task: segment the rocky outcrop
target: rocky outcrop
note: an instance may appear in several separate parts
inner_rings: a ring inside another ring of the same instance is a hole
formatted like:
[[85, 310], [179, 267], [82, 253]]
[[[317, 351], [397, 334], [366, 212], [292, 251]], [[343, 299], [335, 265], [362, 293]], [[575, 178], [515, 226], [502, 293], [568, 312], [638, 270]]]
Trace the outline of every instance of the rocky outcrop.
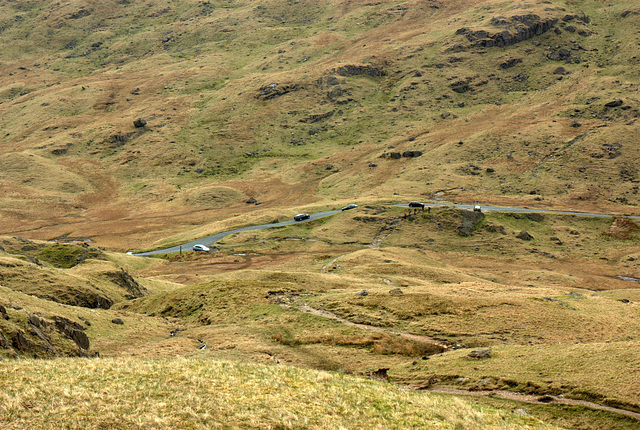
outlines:
[[121, 267], [120, 270], [109, 271], [104, 273], [104, 276], [110, 281], [128, 292], [126, 296], [127, 299], [133, 299], [145, 296], [147, 294], [147, 290], [141, 285], [127, 272]]
[[59, 316], [54, 316], [49, 319], [30, 313], [25, 321], [21, 316], [17, 318], [7, 318], [7, 322], [0, 330], [0, 356], [16, 358], [22, 356], [38, 358], [46, 358], [70, 356], [77, 357], [84, 357], [97, 356], [98, 352], [90, 352], [90, 340], [84, 331], [85, 327], [67, 318]]
[[484, 30], [479, 30], [475, 31], [467, 28], [461, 28], [457, 30], [456, 34], [465, 36], [472, 46], [481, 47], [503, 47], [512, 45], [532, 38], [545, 33], [554, 27], [558, 20], [555, 18], [542, 18], [535, 14], [529, 14], [525, 15], [516, 15], [508, 18], [502, 17], [495, 17], [491, 19], [491, 25], [495, 27], [502, 27], [504, 30], [495, 33]]
[[86, 350], [88, 350], [90, 345], [89, 340], [87, 336], [84, 332], [86, 328], [80, 324], [63, 317], [53, 317], [54, 321], [57, 328], [60, 332], [65, 334], [68, 338], [74, 341], [79, 348]]
[[339, 67], [334, 72], [343, 77], [350, 76], [357, 76], [364, 75], [372, 77], [381, 77], [387, 74], [380, 68], [375, 66], [367, 65], [362, 66], [350, 65], [347, 65]]
[[475, 231], [476, 225], [486, 216], [480, 212], [464, 210], [459, 210], [462, 217], [462, 225], [458, 229], [460, 235], [466, 237], [471, 235]]
[[297, 84], [284, 84], [272, 83], [260, 88], [256, 97], [257, 99], [265, 101], [270, 100], [300, 89]]

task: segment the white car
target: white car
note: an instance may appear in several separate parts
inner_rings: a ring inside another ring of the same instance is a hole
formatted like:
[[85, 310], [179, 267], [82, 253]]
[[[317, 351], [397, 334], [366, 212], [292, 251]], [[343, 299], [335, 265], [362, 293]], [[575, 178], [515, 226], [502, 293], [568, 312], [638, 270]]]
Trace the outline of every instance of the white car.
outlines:
[[197, 244], [193, 246], [193, 251], [200, 252], [210, 252], [210, 248], [204, 245], [200, 244]]

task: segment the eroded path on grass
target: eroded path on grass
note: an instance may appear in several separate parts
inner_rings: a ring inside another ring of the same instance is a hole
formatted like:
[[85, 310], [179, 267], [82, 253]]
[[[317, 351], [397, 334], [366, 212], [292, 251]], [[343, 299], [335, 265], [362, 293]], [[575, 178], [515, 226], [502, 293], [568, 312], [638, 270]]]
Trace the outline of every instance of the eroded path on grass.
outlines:
[[443, 352], [451, 348], [447, 345], [427, 336], [392, 329], [353, 322], [339, 316], [331, 312], [314, 308], [307, 305], [297, 304], [289, 304], [280, 306], [297, 309], [303, 312], [308, 313], [316, 316], [332, 320], [350, 326], [370, 331], [395, 335], [400, 336], [406, 339], [433, 345], [439, 348]]
[[554, 396], [544, 395], [544, 402], [539, 395], [530, 395], [501, 390], [472, 391], [442, 387], [431, 387], [427, 388], [419, 387], [410, 387], [417, 389], [435, 393], [468, 396], [487, 396], [497, 397], [503, 399], [532, 404], [561, 404], [587, 407], [593, 409], [602, 410], [627, 416], [635, 419], [640, 420], [640, 413], [618, 408], [611, 407], [587, 401]]
[[[615, 413], [640, 420], [640, 413], [624, 409], [607, 406], [583, 400], [571, 399], [558, 396], [553, 396], [545, 395], [543, 400], [541, 395], [534, 395], [522, 394], [509, 391], [499, 390], [472, 391], [443, 387], [431, 387], [409, 386], [410, 388], [437, 393], [466, 396], [491, 396], [513, 401], [532, 404], [561, 404], [579, 406]], [[306, 313], [339, 322], [346, 325], [366, 330], [382, 333], [397, 335], [410, 340], [426, 343], [442, 348], [443, 352], [449, 350], [450, 347], [427, 336], [359, 323], [355, 323], [328, 311], [317, 309], [306, 305], [294, 304], [280, 305], [286, 308], [294, 308]]]

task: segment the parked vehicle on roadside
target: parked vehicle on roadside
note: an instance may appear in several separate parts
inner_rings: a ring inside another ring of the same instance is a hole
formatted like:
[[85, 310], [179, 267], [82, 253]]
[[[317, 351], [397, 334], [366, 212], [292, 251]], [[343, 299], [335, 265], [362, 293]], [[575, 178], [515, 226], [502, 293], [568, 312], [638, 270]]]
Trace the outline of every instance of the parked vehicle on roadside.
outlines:
[[425, 204], [420, 202], [413, 201], [408, 204], [409, 207], [422, 208], [426, 207], [425, 206]]
[[356, 204], [350, 204], [346, 206], [341, 208], [342, 211], [353, 209], [358, 207], [358, 205]]
[[482, 212], [481, 206], [480, 206], [478, 202], [474, 202], [473, 211], [476, 212]]
[[210, 252], [210, 248], [204, 245], [200, 244], [197, 244], [192, 247], [193, 251], [200, 252]]
[[305, 213], [295, 214], [294, 219], [296, 221], [300, 221], [305, 220], [310, 218], [310, 215]]

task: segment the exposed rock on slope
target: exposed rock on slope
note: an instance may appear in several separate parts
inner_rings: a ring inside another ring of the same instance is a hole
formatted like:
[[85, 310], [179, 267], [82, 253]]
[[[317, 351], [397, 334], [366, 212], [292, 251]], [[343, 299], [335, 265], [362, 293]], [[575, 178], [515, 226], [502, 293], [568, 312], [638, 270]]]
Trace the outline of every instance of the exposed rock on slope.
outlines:
[[503, 27], [502, 31], [492, 33], [486, 30], [478, 30], [474, 31], [467, 28], [461, 28], [455, 33], [461, 35], [465, 35], [468, 40], [472, 42], [472, 46], [487, 47], [503, 47], [515, 44], [545, 33], [551, 29], [559, 21], [555, 18], [542, 18], [535, 14], [528, 14], [526, 15], [517, 15], [509, 18], [501, 17], [495, 17], [491, 19], [491, 25], [495, 27]]
[[47, 358], [71, 356], [76, 357], [89, 357], [96, 356], [98, 352], [90, 351], [90, 341], [85, 332], [86, 328], [80, 324], [60, 316], [54, 316], [47, 318], [30, 313], [25, 320], [23, 309], [6, 308], [0, 304], [0, 357], [16, 358], [20, 357]]

